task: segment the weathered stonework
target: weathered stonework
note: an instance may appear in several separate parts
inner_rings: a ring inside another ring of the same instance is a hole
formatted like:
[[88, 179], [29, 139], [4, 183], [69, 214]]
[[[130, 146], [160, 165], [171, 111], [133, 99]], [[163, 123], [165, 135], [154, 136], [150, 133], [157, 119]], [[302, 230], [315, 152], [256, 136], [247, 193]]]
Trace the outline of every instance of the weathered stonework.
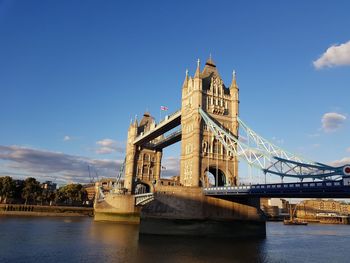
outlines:
[[158, 187], [155, 197], [155, 201], [145, 206], [141, 211], [140, 234], [170, 235], [201, 236], [211, 236], [235, 238], [248, 237], [252, 236], [257, 237], [265, 237], [265, 219], [264, 215], [259, 208], [259, 199], [241, 200], [225, 200], [204, 196], [200, 187]]
[[[238, 159], [233, 153], [227, 151], [224, 147], [208, 130], [198, 111], [199, 107], [238, 138], [238, 126], [239, 92], [234, 73], [230, 87], [225, 86], [212, 59], [210, 57], [201, 72], [199, 60], [194, 77], [189, 77], [187, 72], [182, 88], [182, 100], [181, 111], [172, 115], [164, 122], [156, 124], [150, 114], [146, 112], [139, 124], [136, 119], [130, 125], [127, 139], [124, 186], [127, 190], [125, 195], [113, 198], [108, 195], [102, 203], [96, 205], [97, 219], [104, 220], [139, 222], [138, 216], [141, 215], [140, 224], [140, 234], [213, 236], [235, 238], [250, 237], [265, 237], [265, 219], [263, 214], [260, 210], [260, 199], [252, 198], [233, 200], [226, 200], [205, 196], [202, 191], [202, 187], [206, 187], [213, 183], [209, 177], [214, 176], [214, 184], [218, 186], [229, 185], [237, 185], [238, 169]], [[176, 139], [181, 140], [181, 148], [179, 181], [173, 182], [173, 186], [163, 186], [160, 178], [161, 170], [162, 147], [150, 147], [158, 142], [162, 142], [162, 135], [181, 124], [181, 132]], [[140, 210], [135, 205], [134, 194], [140, 194], [139, 187], [147, 188], [147, 192], [153, 192], [155, 200], [145, 206]]]
[[234, 76], [231, 86], [228, 89], [223, 82], [211, 57], [206, 63], [202, 72], [200, 72], [200, 65], [198, 60], [197, 70], [193, 78], [186, 76], [182, 89], [181, 123], [182, 129], [181, 162], [180, 173], [180, 182], [185, 186], [209, 186], [208, 170], [215, 178], [215, 184], [219, 186], [237, 184], [238, 166], [237, 158], [231, 153], [227, 152], [221, 143], [210, 134], [202, 120], [197, 108], [200, 107], [221, 124], [229, 130], [236, 136], [238, 136], [238, 108], [239, 102], [238, 98], [239, 90]]

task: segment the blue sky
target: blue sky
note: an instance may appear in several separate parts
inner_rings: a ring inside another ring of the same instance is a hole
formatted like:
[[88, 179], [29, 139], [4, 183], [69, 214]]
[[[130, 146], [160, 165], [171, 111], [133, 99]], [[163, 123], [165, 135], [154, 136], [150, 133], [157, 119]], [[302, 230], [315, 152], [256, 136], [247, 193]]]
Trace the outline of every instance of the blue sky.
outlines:
[[[350, 83], [350, 5], [347, 1], [257, 1], [31, 1], [0, 0], [0, 174], [19, 178], [31, 175], [61, 181], [85, 181], [87, 176], [87, 164], [94, 164], [102, 176], [112, 176], [123, 158], [123, 147], [130, 119], [148, 110], [158, 119], [160, 105], [168, 106], [171, 113], [180, 107], [182, 83], [187, 69], [193, 75], [198, 57], [204, 62], [211, 53], [226, 84], [231, 83], [232, 69], [236, 70], [241, 99], [240, 110], [241, 118], [260, 134], [287, 149], [321, 162], [350, 163], [349, 113]], [[176, 172], [177, 145], [165, 151], [165, 161], [172, 172]]]

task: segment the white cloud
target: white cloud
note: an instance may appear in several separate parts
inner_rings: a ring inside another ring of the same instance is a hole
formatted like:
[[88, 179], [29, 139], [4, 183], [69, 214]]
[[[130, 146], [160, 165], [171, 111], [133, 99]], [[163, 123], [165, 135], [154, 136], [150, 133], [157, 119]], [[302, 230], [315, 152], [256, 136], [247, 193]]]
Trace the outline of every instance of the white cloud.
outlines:
[[68, 141], [72, 140], [72, 137], [71, 137], [67, 135], [65, 137], [64, 135], [63, 141]]
[[345, 157], [339, 160], [336, 160], [330, 163], [331, 165], [336, 166], [340, 166], [349, 165], [350, 163], [350, 157]]
[[350, 152], [350, 147], [345, 150], [348, 152]]
[[117, 142], [111, 139], [110, 139], [107, 138], [96, 142], [98, 145], [105, 147], [111, 147], [115, 145], [116, 143]]
[[110, 154], [114, 152], [116, 152], [123, 153], [125, 147], [116, 141], [108, 138], [107, 138], [96, 142], [99, 148], [97, 150], [96, 148], [96, 153], [99, 154]]
[[180, 175], [180, 158], [178, 157], [167, 157], [169, 158], [164, 158], [162, 161], [162, 168], [161, 176], [167, 178], [174, 176]]
[[343, 124], [347, 118], [343, 115], [335, 112], [328, 112], [330, 113], [325, 113], [322, 117], [322, 121], [321, 119], [322, 125], [322, 129], [326, 132], [333, 132], [339, 129]]
[[322, 54], [320, 58], [313, 62], [314, 67], [317, 69], [322, 69], [320, 68], [328, 67], [350, 65], [350, 41], [346, 42], [346, 43], [338, 45], [333, 45], [326, 50], [326, 52]]
[[39, 181], [52, 180], [62, 184], [69, 182], [87, 183], [90, 180], [88, 170], [88, 166], [93, 167], [97, 172], [100, 177], [116, 177], [117, 172], [122, 162], [121, 160], [99, 159], [95, 159], [79, 156], [70, 155], [63, 153], [18, 146], [4, 146], [0, 145], [0, 160], [1, 164], [0, 169], [0, 174], [13, 176], [15, 178], [23, 178], [32, 176], [38, 179]]

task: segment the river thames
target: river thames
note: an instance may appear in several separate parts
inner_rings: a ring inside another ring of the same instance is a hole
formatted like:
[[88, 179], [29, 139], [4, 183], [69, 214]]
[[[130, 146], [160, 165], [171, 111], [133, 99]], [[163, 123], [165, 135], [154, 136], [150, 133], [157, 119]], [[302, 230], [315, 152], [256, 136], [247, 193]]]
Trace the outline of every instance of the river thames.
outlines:
[[340, 262], [349, 262], [350, 254], [350, 225], [327, 225], [311, 224], [307, 226], [285, 226], [279, 222], [267, 222], [267, 238], [262, 240], [243, 240], [237, 241], [203, 238], [166, 237], [144, 236], [138, 237], [138, 226], [96, 222], [89, 218], [0, 217], [0, 262], [138, 262], [164, 262], [168, 263], [177, 262], [185, 263], [214, 262]]

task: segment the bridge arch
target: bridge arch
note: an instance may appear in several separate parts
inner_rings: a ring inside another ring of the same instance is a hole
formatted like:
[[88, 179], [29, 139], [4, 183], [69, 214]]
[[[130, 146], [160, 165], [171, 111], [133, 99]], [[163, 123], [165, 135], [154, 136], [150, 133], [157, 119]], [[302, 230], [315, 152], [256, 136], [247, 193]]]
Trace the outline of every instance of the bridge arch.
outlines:
[[139, 180], [138, 180], [135, 185], [134, 195], [135, 194], [137, 194], [152, 193], [154, 189], [153, 185], [143, 181]]
[[206, 187], [215, 186], [225, 186], [227, 181], [227, 178], [225, 174], [221, 169], [214, 166], [209, 166], [209, 168], [206, 168], [204, 172], [204, 175], [202, 181], [202, 186]]

